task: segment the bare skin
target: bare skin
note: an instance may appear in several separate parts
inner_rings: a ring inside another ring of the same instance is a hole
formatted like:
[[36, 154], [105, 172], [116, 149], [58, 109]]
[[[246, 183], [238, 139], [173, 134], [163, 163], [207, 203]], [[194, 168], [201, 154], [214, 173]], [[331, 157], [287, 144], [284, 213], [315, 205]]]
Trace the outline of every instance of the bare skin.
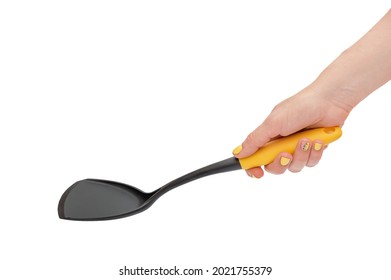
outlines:
[[[342, 126], [352, 109], [370, 94], [391, 79], [391, 9], [366, 35], [345, 51], [322, 72], [314, 82], [296, 94], [278, 104], [260, 126], [250, 133], [242, 144], [242, 150], [234, 156], [240, 158], [247, 157], [271, 140], [294, 133], [303, 129], [319, 127]], [[306, 166], [311, 167], [316, 165], [320, 160], [325, 147], [322, 142], [317, 140], [312, 142], [307, 139], [301, 139], [293, 155], [284, 152], [277, 156], [273, 162], [263, 168], [267, 171], [274, 174], [281, 174], [288, 170], [292, 172], [299, 172]], [[246, 171], [249, 176], [259, 178], [263, 176], [264, 172], [260, 166]]]

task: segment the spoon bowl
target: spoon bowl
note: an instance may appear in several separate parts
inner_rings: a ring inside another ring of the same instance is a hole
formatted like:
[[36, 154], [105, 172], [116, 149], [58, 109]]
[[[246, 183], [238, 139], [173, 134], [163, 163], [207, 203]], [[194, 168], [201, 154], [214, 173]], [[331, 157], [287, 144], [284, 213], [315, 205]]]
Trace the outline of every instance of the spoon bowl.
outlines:
[[63, 219], [78, 220], [103, 220], [119, 218], [138, 213], [145, 208], [145, 202], [155, 193], [146, 193], [132, 186], [117, 182], [105, 180], [93, 179], [86, 179], [74, 183], [63, 195], [60, 200], [58, 211], [59, 217]]
[[160, 188], [150, 193], [147, 193], [135, 187], [121, 183], [112, 181], [96, 179], [87, 179], [79, 181], [75, 183], [65, 191], [60, 200], [58, 208], [58, 215], [62, 219], [88, 221], [101, 220], [105, 220], [121, 218], [139, 213], [149, 208], [157, 199], [170, 190], [184, 184], [202, 177], [218, 173], [241, 169], [239, 161], [234, 156], [225, 160], [209, 165], [178, 178], [172, 181]]

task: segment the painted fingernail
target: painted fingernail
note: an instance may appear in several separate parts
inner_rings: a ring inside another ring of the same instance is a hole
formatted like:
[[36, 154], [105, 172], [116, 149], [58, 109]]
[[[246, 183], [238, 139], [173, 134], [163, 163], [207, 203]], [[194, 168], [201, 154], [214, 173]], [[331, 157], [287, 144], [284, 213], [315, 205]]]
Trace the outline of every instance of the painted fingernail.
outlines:
[[315, 143], [314, 146], [314, 150], [318, 151], [321, 150], [321, 149], [323, 145], [319, 143]]
[[235, 156], [236, 155], [240, 153], [242, 149], [242, 145], [240, 145], [236, 147], [232, 152]]
[[281, 166], [286, 166], [290, 163], [291, 159], [289, 158], [287, 158], [282, 156], [280, 159], [280, 162]]
[[303, 151], [307, 151], [310, 147], [310, 143], [308, 142], [304, 142], [301, 144], [301, 148]]

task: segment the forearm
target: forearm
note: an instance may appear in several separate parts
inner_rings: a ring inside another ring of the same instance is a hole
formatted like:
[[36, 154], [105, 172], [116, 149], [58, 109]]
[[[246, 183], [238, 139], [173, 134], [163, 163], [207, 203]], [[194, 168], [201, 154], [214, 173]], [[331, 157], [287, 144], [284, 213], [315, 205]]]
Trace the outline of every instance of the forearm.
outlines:
[[332, 99], [340, 106], [349, 111], [372, 92], [387, 82], [391, 79], [391, 9], [368, 33], [352, 46], [341, 54], [337, 59], [326, 68], [311, 86], [315, 91], [326, 95], [327, 99]]

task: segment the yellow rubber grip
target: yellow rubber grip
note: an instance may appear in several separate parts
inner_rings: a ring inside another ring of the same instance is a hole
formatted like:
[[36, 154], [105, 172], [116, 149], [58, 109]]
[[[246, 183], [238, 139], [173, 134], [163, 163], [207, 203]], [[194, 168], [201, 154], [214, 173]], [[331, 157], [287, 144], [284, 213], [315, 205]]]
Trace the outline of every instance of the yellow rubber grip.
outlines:
[[242, 169], [249, 169], [255, 167], [262, 166], [270, 163], [277, 157], [279, 153], [283, 152], [287, 152], [292, 154], [295, 150], [298, 143], [302, 138], [306, 138], [312, 141], [316, 140], [320, 140], [326, 145], [331, 143], [335, 141], [342, 136], [342, 132], [341, 128], [337, 126], [337, 127], [318, 128], [302, 131], [270, 142], [265, 145], [252, 155], [248, 157], [239, 159]]

